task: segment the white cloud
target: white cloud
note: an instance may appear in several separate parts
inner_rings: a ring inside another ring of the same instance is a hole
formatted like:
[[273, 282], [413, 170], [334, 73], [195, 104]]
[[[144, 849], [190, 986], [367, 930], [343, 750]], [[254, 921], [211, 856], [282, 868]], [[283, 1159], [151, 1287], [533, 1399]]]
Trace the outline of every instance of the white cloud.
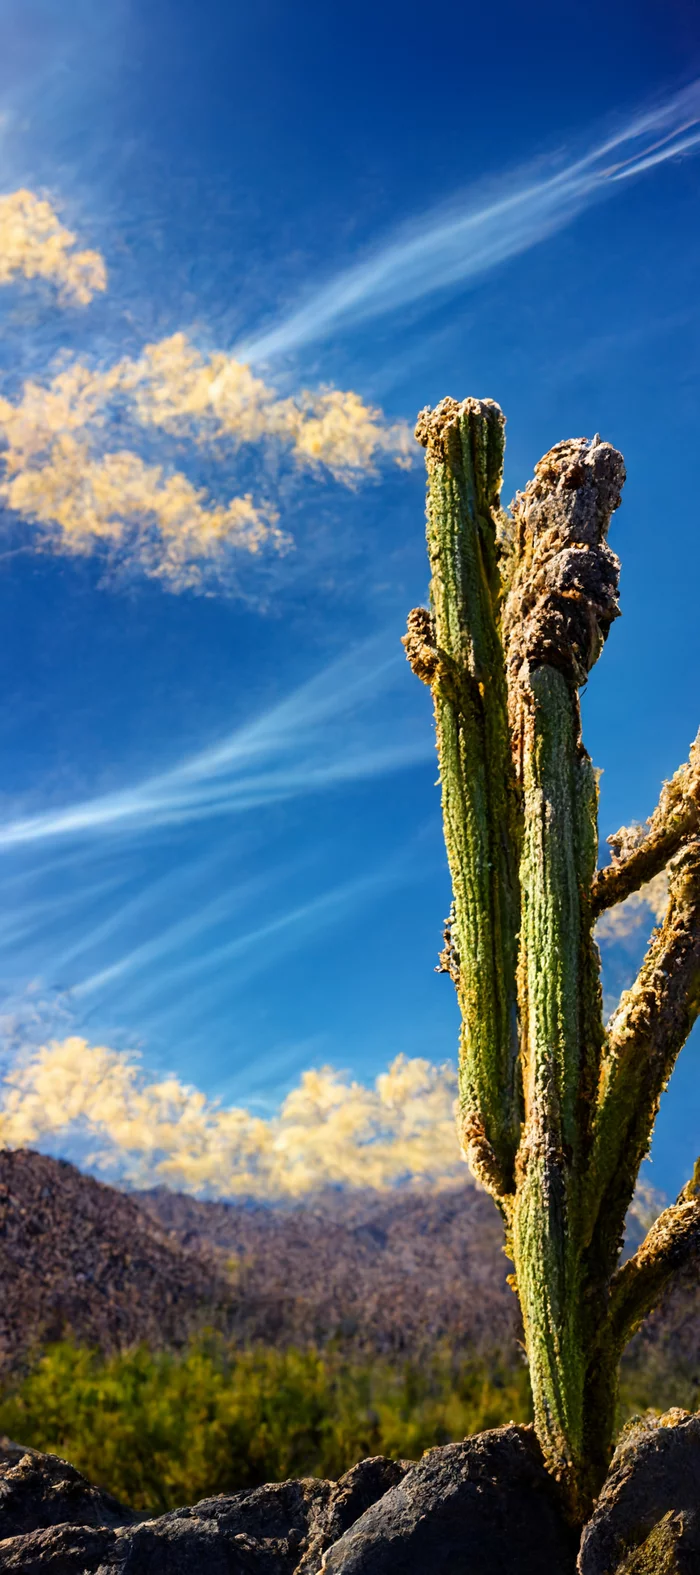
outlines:
[[102, 381], [106, 396], [117, 389], [131, 396], [137, 418], [142, 424], [199, 440], [223, 437], [238, 444], [274, 440], [289, 448], [297, 465], [323, 469], [346, 484], [363, 475], [372, 474], [381, 459], [391, 458], [404, 469], [411, 465], [415, 445], [407, 422], [387, 423], [380, 409], [367, 405], [356, 392], [327, 388], [304, 390], [285, 398], [252, 373], [246, 362], [221, 352], [203, 355], [182, 332], [167, 339], [146, 346], [140, 358], [117, 363]]
[[172, 591], [201, 586], [210, 571], [222, 573], [233, 551], [256, 554], [265, 546], [281, 551], [292, 544], [278, 525], [278, 512], [270, 502], [255, 501], [250, 493], [218, 502], [181, 472], [145, 462], [137, 448], [120, 446], [116, 451], [108, 445], [117, 410], [137, 429], [152, 428], [201, 444], [225, 438], [227, 446], [271, 442], [289, 451], [296, 466], [353, 486], [362, 477], [376, 474], [378, 463], [390, 458], [403, 468], [410, 466], [413, 443], [407, 423], [390, 423], [355, 392], [324, 388], [282, 398], [241, 363], [220, 352], [204, 357], [182, 333], [146, 347], [139, 359], [124, 358], [107, 368], [93, 369], [77, 359], [62, 367], [45, 386], [29, 380], [16, 402], [0, 397], [0, 439], [4, 446], [4, 476], [0, 481], [0, 502], [34, 528], [36, 545], [76, 556], [105, 550], [112, 560], [158, 578]]

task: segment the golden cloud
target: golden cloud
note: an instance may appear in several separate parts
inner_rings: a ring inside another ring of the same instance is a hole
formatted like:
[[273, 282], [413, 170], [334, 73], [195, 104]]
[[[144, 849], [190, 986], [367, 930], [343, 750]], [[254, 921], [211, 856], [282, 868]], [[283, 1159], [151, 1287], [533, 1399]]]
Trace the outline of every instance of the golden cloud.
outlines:
[[666, 872], [662, 871], [618, 905], [604, 912], [597, 923], [595, 932], [597, 940], [602, 943], [614, 943], [634, 936], [654, 918], [658, 923], [663, 919], [668, 902], [668, 878]]
[[356, 392], [331, 389], [303, 390], [294, 397], [282, 398], [245, 364], [219, 351], [204, 357], [181, 332], [161, 341], [147, 346], [139, 359], [121, 361], [111, 374], [123, 390], [131, 393], [138, 420], [177, 435], [189, 435], [196, 439], [227, 438], [239, 443], [256, 443], [268, 437], [288, 444], [297, 463], [327, 469], [336, 479], [347, 482], [359, 475], [373, 473], [380, 458], [391, 457], [401, 468], [412, 465], [413, 441], [407, 423], [387, 423], [380, 409], [367, 405]]
[[264, 544], [280, 550], [290, 544], [270, 503], [255, 503], [249, 493], [218, 505], [179, 472], [167, 474], [162, 466], [146, 464], [133, 448], [103, 453], [115, 400], [136, 423], [197, 441], [223, 439], [238, 444], [273, 440], [286, 446], [300, 466], [323, 468], [347, 484], [374, 471], [379, 457], [390, 455], [401, 465], [410, 464], [409, 433], [405, 425], [390, 425], [355, 393], [329, 389], [282, 399], [245, 365], [220, 353], [204, 358], [182, 333], [146, 347], [139, 359], [125, 358], [106, 369], [92, 369], [77, 359], [61, 369], [47, 385], [27, 381], [17, 403], [0, 398], [0, 440], [4, 440], [5, 476], [0, 482], [0, 502], [43, 531], [44, 540], [58, 551], [85, 554], [105, 545], [177, 589], [200, 584], [205, 566], [220, 564], [226, 547], [256, 553]]
[[46, 540], [59, 551], [85, 555], [104, 545], [138, 563], [145, 572], [165, 581], [172, 590], [200, 584], [204, 565], [220, 559], [223, 548], [232, 547], [255, 553], [267, 542], [280, 549], [286, 544], [273, 508], [255, 505], [250, 494], [217, 505], [178, 471], [167, 476], [160, 465], [148, 465], [130, 449], [93, 457], [85, 436], [91, 424], [99, 420], [102, 407], [115, 381], [111, 373], [93, 374], [79, 364], [60, 372], [47, 389], [29, 382], [19, 405], [0, 399], [0, 432], [5, 438], [5, 478], [0, 484], [0, 500], [17, 515], [44, 528]]
[[0, 284], [10, 283], [16, 277], [45, 279], [58, 287], [60, 299], [67, 304], [87, 305], [96, 293], [106, 290], [107, 275], [104, 260], [98, 252], [93, 250], [75, 251], [77, 237], [62, 225], [50, 203], [28, 190], [23, 189], [0, 197]]
[[85, 1163], [109, 1178], [139, 1186], [164, 1184], [205, 1196], [302, 1197], [330, 1185], [387, 1189], [401, 1182], [436, 1187], [464, 1181], [468, 1176], [459, 1154], [455, 1120], [456, 1076], [453, 1068], [399, 1055], [369, 1088], [328, 1067], [305, 1072], [276, 1115], [265, 1120], [241, 1108], [225, 1108], [173, 1076], [149, 1083], [135, 1058], [72, 1036], [43, 1046], [20, 1059], [6, 1076], [0, 1110], [0, 1144], [12, 1148], [63, 1139], [63, 1153], [78, 1139], [94, 1145]]

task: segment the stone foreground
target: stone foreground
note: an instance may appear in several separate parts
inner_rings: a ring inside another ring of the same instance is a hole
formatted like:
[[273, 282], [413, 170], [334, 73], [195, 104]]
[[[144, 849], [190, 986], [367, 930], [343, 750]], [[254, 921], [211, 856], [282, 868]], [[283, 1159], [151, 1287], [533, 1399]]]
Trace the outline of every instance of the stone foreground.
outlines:
[[428, 1451], [419, 1462], [395, 1462], [378, 1456], [358, 1463], [337, 1482], [303, 1479], [216, 1497], [144, 1522], [66, 1463], [7, 1442], [0, 1446], [0, 1570], [32, 1575], [700, 1575], [700, 1415], [674, 1412], [628, 1431], [616, 1453], [607, 1482], [580, 1543], [564, 1519], [555, 1485], [545, 1470], [532, 1428], [512, 1425]]

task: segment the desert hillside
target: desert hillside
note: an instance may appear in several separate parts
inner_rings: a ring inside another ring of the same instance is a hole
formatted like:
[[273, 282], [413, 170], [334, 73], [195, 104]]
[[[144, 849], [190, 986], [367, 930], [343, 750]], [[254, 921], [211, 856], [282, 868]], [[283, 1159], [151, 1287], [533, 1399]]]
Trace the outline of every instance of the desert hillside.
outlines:
[[231, 1289], [218, 1275], [213, 1261], [177, 1245], [130, 1197], [83, 1174], [72, 1165], [26, 1150], [0, 1151], [0, 1363], [5, 1369], [38, 1345], [71, 1334], [81, 1341], [110, 1351], [143, 1340], [153, 1344], [179, 1343], [208, 1316], [218, 1321], [230, 1314]]
[[[512, 1353], [518, 1336], [517, 1303], [505, 1280], [510, 1266], [501, 1249], [501, 1223], [490, 1199], [469, 1184], [440, 1192], [334, 1193], [296, 1205], [206, 1202], [163, 1190], [128, 1194], [98, 1182], [67, 1163], [26, 1150], [0, 1151], [0, 1365], [6, 1369], [44, 1344], [69, 1334], [106, 1352], [144, 1342], [154, 1347], [179, 1346], [200, 1327], [219, 1328], [242, 1343], [261, 1341], [272, 1345], [333, 1343], [352, 1350], [419, 1356], [446, 1341], [453, 1350], [500, 1349]], [[700, 1292], [696, 1272], [688, 1273], [633, 1343], [629, 1357], [664, 1362], [671, 1356], [694, 1379], [700, 1348]]]
[[148, 1215], [184, 1249], [213, 1254], [216, 1262], [226, 1266], [240, 1297], [251, 1332], [265, 1340], [325, 1341], [331, 1339], [384, 1352], [416, 1352], [448, 1338], [452, 1345], [481, 1347], [513, 1341], [518, 1322], [517, 1303], [505, 1280], [510, 1267], [502, 1251], [502, 1226], [490, 1197], [468, 1184], [439, 1192], [327, 1193], [312, 1203], [275, 1206], [210, 1203], [163, 1191], [135, 1195]]

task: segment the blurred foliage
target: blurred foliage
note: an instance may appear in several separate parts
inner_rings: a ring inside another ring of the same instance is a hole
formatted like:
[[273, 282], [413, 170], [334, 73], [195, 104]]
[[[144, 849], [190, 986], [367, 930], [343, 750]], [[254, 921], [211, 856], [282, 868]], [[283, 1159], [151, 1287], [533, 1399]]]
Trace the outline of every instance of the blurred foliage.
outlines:
[[[68, 1342], [49, 1347], [30, 1370], [0, 1395], [0, 1431], [33, 1447], [60, 1455], [136, 1510], [154, 1514], [213, 1495], [299, 1475], [336, 1478], [358, 1460], [373, 1454], [416, 1459], [428, 1448], [507, 1422], [532, 1420], [527, 1368], [498, 1355], [468, 1359], [443, 1347], [421, 1361], [349, 1356], [333, 1349], [235, 1348], [210, 1335], [191, 1344], [183, 1352], [153, 1351], [144, 1346], [108, 1357]], [[620, 1396], [620, 1424], [651, 1409], [700, 1409], [700, 1370], [662, 1344], [623, 1359]]]
[[0, 1397], [0, 1431], [30, 1446], [65, 1457], [93, 1480], [139, 1511], [158, 1513], [209, 1496], [288, 1477], [311, 1476], [335, 1478], [361, 1458], [376, 1454], [417, 1459], [425, 1449], [504, 1422], [531, 1420], [529, 1383], [525, 1364], [507, 1364], [498, 1356], [467, 1361], [441, 1349], [421, 1362], [376, 1357], [359, 1360], [332, 1350], [255, 1348], [241, 1351], [210, 1337], [192, 1344], [183, 1353], [155, 1352], [143, 1347], [109, 1357], [65, 1342], [47, 1349], [30, 1372]]
[[662, 1413], [676, 1406], [691, 1412], [700, 1411], [700, 1351], [693, 1362], [684, 1355], [675, 1352], [668, 1346], [662, 1345], [625, 1358], [622, 1363], [620, 1389], [620, 1422], [625, 1423], [634, 1416], [643, 1415], [650, 1411]]

